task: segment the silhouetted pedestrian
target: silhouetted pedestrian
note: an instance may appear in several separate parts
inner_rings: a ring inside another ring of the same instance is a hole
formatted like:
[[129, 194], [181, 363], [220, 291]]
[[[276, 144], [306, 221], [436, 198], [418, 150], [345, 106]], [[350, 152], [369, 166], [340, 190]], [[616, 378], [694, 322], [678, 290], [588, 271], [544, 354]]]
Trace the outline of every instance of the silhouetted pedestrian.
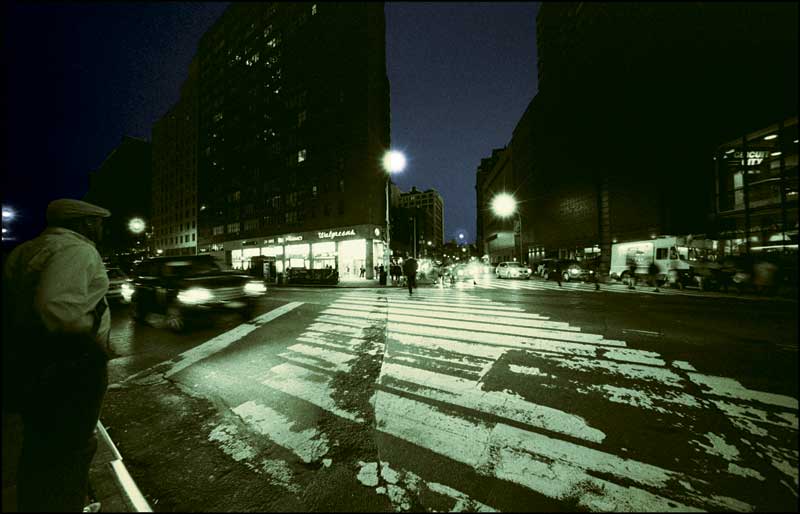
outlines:
[[648, 268], [648, 272], [650, 279], [655, 287], [654, 291], [659, 292], [658, 282], [659, 268], [657, 264], [653, 260], [650, 264]]
[[590, 280], [594, 285], [594, 290], [600, 290], [599, 279], [599, 266], [596, 260], [589, 264], [589, 276]]
[[46, 214], [48, 226], [39, 236], [17, 247], [8, 257], [3, 276], [4, 410], [14, 406], [23, 420], [23, 439], [17, 483], [18, 512], [81, 512], [87, 502], [90, 464], [97, 448], [95, 430], [107, 384], [107, 347], [110, 328], [110, 315], [105, 298], [109, 284], [106, 269], [96, 247], [102, 236], [102, 219], [111, 215], [106, 209], [78, 200], [63, 199], [50, 202]]
[[562, 271], [560, 262], [555, 261], [552, 266], [551, 275], [555, 277], [559, 287], [562, 287]]
[[408, 257], [403, 264], [403, 270], [407, 280], [408, 290], [409, 288], [409, 294], [413, 294], [413, 288], [416, 288], [416, 277], [418, 268], [418, 264], [416, 260], [412, 257]]
[[636, 275], [637, 265], [634, 258], [630, 255], [628, 255], [626, 263], [628, 267], [629, 275], [629, 282], [628, 289], [635, 289]]

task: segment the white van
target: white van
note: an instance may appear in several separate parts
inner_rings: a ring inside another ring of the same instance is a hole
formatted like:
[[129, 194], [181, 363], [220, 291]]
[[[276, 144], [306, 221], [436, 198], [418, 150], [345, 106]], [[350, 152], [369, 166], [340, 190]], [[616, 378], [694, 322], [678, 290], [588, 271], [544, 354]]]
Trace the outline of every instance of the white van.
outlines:
[[649, 273], [649, 266], [654, 261], [660, 270], [657, 279], [680, 285], [691, 283], [691, 269], [688, 259], [689, 248], [684, 244], [683, 238], [674, 236], [663, 236], [650, 240], [619, 243], [613, 244], [611, 250], [611, 263], [609, 273], [610, 278], [621, 280], [626, 279], [630, 273], [628, 263], [631, 258], [636, 264], [636, 275], [645, 275]]

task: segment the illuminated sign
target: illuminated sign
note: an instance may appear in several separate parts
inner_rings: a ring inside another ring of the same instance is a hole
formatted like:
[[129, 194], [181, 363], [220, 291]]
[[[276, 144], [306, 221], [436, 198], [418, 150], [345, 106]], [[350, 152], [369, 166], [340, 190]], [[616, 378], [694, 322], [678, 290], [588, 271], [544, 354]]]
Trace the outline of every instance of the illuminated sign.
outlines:
[[[769, 156], [770, 151], [747, 151], [747, 166], [756, 166], [760, 164], [765, 158]], [[738, 159], [742, 159], [744, 157], [743, 152], [739, 151], [734, 153], [734, 157]], [[743, 160], [740, 164], [744, 164]]]
[[303, 240], [303, 237], [301, 236], [289, 235], [290, 236], [286, 236], [286, 241], [289, 242], [295, 241], [299, 241]]
[[318, 232], [318, 239], [333, 239], [339, 237], [355, 236], [357, 234], [353, 228], [348, 230], [336, 231]]

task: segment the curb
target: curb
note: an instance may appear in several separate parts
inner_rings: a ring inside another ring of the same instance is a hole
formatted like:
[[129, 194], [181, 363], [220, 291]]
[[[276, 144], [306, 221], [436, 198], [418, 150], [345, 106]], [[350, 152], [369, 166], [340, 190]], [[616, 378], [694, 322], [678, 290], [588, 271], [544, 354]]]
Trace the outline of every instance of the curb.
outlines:
[[115, 487], [100, 487], [102, 484], [97, 484], [98, 501], [110, 507], [120, 503], [119, 499], [114, 497], [120, 496], [128, 512], [154, 512], [132, 478], [123, 462], [123, 458], [111, 439], [101, 421], [98, 420], [97, 428], [99, 443], [104, 445], [106, 451], [110, 453], [111, 459], [105, 462], [100, 469], [93, 470], [101, 476], [101, 481], [109, 474], [113, 475]]

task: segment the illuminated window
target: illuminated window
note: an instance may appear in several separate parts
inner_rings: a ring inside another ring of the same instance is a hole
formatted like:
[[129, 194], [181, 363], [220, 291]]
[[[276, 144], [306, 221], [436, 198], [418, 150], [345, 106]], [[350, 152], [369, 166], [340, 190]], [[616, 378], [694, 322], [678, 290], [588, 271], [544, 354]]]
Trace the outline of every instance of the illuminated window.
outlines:
[[306, 112], [305, 110], [298, 112], [298, 118], [297, 125], [298, 127], [302, 126], [306, 119]]
[[341, 179], [339, 181], [339, 190], [340, 192], [344, 192], [344, 181], [345, 180]]
[[224, 226], [222, 225], [218, 226], [213, 227], [212, 232], [213, 235], [220, 235], [224, 233]]
[[312, 16], [317, 14], [317, 5], [315, 4], [313, 4], [311, 10], [311, 12]]
[[230, 233], [238, 233], [240, 230], [240, 225], [237, 221], [237, 223], [231, 223], [227, 225], [227, 232]]
[[307, 150], [303, 149], [299, 151], [298, 152], [297, 157], [297, 161], [298, 163], [302, 162], [306, 160], [306, 151]]

